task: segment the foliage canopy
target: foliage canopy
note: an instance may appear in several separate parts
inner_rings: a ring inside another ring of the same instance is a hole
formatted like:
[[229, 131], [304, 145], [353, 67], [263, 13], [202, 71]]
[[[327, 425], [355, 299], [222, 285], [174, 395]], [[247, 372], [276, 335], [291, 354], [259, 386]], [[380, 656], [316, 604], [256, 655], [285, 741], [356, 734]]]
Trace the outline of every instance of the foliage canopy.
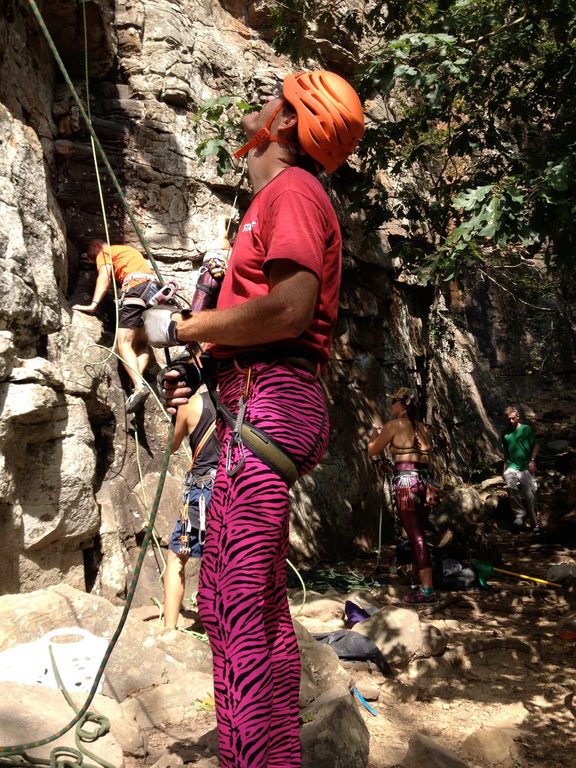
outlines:
[[[373, 112], [359, 150], [363, 174], [355, 189], [357, 207], [366, 211], [368, 228], [374, 230], [393, 215], [417, 222], [435, 246], [425, 257], [426, 272], [450, 278], [503, 253], [544, 251], [548, 267], [566, 272], [576, 265], [576, 8], [574, 0], [521, 0], [514, 4], [501, 0], [376, 0], [361, 19], [360, 12], [345, 14], [321, 0], [286, 0], [277, 12], [277, 47], [301, 62], [314, 53], [293, 34], [294, 24], [332, 17], [340, 26], [348, 24], [349, 40], [364, 28], [364, 37], [383, 42], [359, 56], [356, 84], [367, 103], [381, 95], [388, 109]], [[386, 173], [405, 180], [425, 170], [427, 185], [406, 185], [393, 202], [387, 192]]]

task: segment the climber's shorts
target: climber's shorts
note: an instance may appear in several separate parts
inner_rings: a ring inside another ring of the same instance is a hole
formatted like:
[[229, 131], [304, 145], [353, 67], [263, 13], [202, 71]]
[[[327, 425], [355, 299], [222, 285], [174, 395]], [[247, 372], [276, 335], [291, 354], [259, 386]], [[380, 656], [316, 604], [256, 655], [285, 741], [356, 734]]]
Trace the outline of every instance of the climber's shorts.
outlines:
[[142, 281], [128, 288], [121, 298], [119, 313], [118, 328], [135, 329], [143, 326], [143, 313], [146, 308], [146, 305], [142, 297], [147, 292], [149, 285], [149, 281]]

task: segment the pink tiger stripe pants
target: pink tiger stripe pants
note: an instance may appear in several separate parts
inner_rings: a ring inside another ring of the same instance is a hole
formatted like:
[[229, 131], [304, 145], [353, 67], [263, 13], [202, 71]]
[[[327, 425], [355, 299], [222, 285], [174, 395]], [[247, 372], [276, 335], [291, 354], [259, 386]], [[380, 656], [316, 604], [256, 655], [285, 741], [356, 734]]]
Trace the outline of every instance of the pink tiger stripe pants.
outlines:
[[[300, 659], [286, 594], [286, 565], [289, 519], [289, 497], [287, 485], [277, 474], [247, 449], [245, 463], [236, 475], [229, 477], [226, 472], [226, 452], [231, 435], [230, 426], [219, 421], [222, 452], [208, 515], [207, 534], [203, 552], [198, 599], [199, 612], [209, 637], [213, 655], [215, 697], [221, 764], [222, 768], [297, 768], [301, 766], [298, 715]], [[255, 364], [252, 369], [252, 379], [245, 419], [271, 434], [299, 461], [301, 475], [307, 474], [319, 462], [327, 447], [329, 427], [323, 390], [319, 381], [281, 365]], [[239, 396], [244, 386], [244, 376], [234, 369], [219, 376], [220, 400], [236, 415]]]

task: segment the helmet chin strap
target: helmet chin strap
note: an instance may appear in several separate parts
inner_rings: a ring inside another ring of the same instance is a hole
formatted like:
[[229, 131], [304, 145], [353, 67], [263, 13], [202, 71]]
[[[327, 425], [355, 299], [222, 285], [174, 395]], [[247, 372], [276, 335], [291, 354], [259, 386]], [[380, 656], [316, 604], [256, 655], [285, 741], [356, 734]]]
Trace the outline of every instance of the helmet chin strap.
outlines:
[[270, 126], [284, 104], [283, 99], [274, 111], [263, 128], [259, 129], [255, 135], [245, 144], [241, 148], [234, 152], [234, 157], [239, 160], [246, 155], [250, 150], [265, 143], [274, 142], [291, 146], [296, 146], [293, 142], [274, 136], [270, 133]]

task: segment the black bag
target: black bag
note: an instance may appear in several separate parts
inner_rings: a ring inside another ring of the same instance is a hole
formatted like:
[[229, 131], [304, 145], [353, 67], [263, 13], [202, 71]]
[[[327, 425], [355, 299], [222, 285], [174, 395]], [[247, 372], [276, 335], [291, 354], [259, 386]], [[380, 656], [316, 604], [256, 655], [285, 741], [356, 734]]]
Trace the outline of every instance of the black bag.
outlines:
[[[477, 570], [473, 564], [461, 562], [445, 554], [440, 550], [427, 542], [428, 549], [432, 560], [433, 578], [434, 589], [445, 591], [456, 591], [481, 587]], [[412, 562], [412, 554], [410, 542], [406, 540], [397, 545], [395, 557], [396, 565], [406, 565]]]
[[338, 630], [328, 633], [322, 633], [313, 635], [317, 641], [330, 645], [334, 650], [340, 659], [344, 660], [359, 661], [371, 661], [379, 668], [383, 675], [387, 675], [391, 674], [391, 667], [378, 647], [372, 640], [352, 630], [343, 629], [345, 630]]
[[477, 571], [474, 565], [470, 563], [462, 563], [452, 558], [446, 557], [442, 557], [433, 562], [433, 582], [436, 589], [447, 591], [455, 591], [464, 590], [481, 587]]

